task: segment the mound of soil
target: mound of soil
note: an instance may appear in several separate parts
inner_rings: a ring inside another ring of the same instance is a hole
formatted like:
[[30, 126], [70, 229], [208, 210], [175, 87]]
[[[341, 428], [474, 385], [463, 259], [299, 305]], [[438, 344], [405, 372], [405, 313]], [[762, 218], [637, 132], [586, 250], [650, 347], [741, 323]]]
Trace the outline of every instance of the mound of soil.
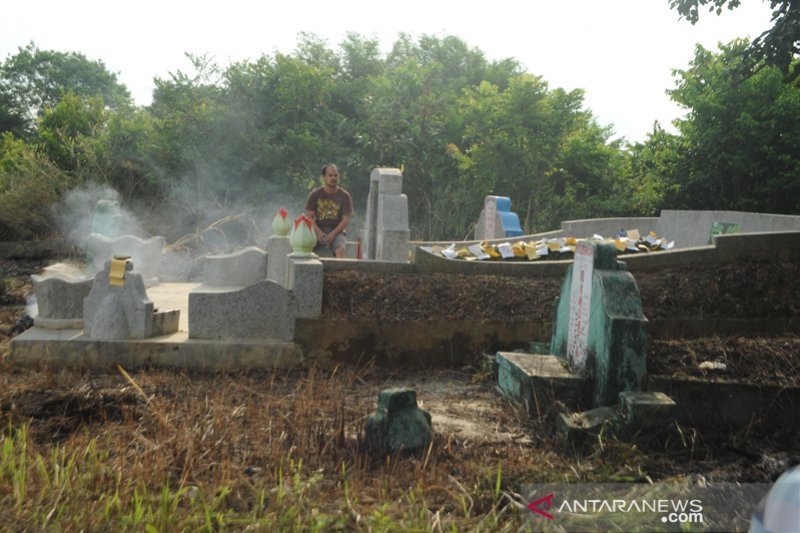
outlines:
[[[556, 300], [562, 284], [562, 277], [530, 278], [449, 274], [379, 274], [350, 271], [325, 272], [322, 317], [326, 318], [396, 322], [428, 320], [488, 320], [552, 322]], [[641, 291], [643, 312], [650, 319], [679, 319], [684, 320], [718, 318], [751, 319], [787, 319], [800, 317], [800, 265], [796, 262], [755, 262], [751, 261], [708, 268], [681, 267], [654, 272], [634, 274]], [[800, 385], [800, 342], [797, 337], [748, 339], [738, 336], [730, 338], [650, 340], [648, 362], [650, 373], [741, 380], [750, 382]], [[30, 275], [39, 271], [45, 264], [34, 261], [20, 262], [2, 261], [0, 266], [4, 271], [4, 285], [0, 295], [0, 355], [7, 353], [9, 340], [21, 331], [18, 325], [25, 313], [26, 296], [31, 293]], [[703, 362], [724, 363], [718, 368], [701, 368]]]
[[[562, 281], [562, 277], [530, 278], [452, 274], [399, 274], [393, 275], [347, 271], [325, 273], [322, 317], [396, 321], [430, 319], [483, 319], [551, 322]], [[650, 273], [634, 273], [640, 289], [644, 315], [649, 318], [778, 318], [800, 317], [800, 264], [793, 262], [755, 262], [751, 261], [708, 268], [679, 267]]]
[[800, 387], [800, 337], [747, 338], [741, 337], [666, 340], [654, 340], [649, 343], [647, 362], [648, 374], [669, 375], [679, 377], [691, 377], [709, 380], [733, 380], [759, 384], [767, 384]]

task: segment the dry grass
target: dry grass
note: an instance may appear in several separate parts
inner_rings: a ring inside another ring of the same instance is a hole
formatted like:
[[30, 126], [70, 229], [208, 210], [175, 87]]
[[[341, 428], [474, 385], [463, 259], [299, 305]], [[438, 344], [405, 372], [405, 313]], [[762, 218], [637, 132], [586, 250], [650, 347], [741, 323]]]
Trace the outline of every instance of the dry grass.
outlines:
[[[515, 495], [524, 482], [648, 481], [692, 474], [743, 480], [767, 476], [755, 466], [759, 460], [721, 451], [721, 439], [682, 429], [666, 439], [637, 446], [607, 440], [582, 457], [567, 453], [553, 434], [552, 419], [531, 420], [493, 392], [493, 382], [475, 383], [469, 375], [448, 371], [435, 374], [400, 374], [383, 369], [338, 368], [237, 375], [195, 376], [166, 371], [142, 371], [134, 374], [36, 371], [0, 367], [0, 415], [5, 422], [0, 443], [0, 521], [13, 530], [235, 530], [262, 531], [311, 529], [361, 531], [414, 530], [473, 530], [514, 531], [524, 526], [527, 511]], [[434, 414], [435, 437], [430, 447], [415, 454], [372, 458], [360, 445], [362, 428], [380, 389], [400, 385], [416, 387], [421, 404]]]
[[167, 372], [140, 372], [127, 379], [119, 374], [92, 375], [79, 373], [13, 372], [8, 369], [2, 375], [0, 410], [8, 422], [2, 438], [3, 459], [0, 480], [0, 500], [6, 524], [31, 524], [65, 530], [139, 528], [149, 523], [159, 530], [236, 528], [252, 525], [268, 530], [313, 528], [354, 530], [474, 528], [489, 520], [492, 529], [515, 513], [503, 501], [504, 469], [548, 455], [534, 450], [473, 442], [451, 434], [438, 434], [429, 448], [413, 455], [371, 457], [360, 447], [360, 435], [366, 416], [373, 411], [380, 382], [374, 371], [347, 370], [290, 372], [205, 378]]

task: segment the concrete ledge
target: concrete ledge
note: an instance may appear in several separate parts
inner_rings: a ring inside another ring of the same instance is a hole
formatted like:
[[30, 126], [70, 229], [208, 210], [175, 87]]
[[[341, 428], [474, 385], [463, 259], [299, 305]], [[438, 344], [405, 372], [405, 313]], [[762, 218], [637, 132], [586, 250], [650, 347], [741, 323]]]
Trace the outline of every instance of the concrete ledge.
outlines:
[[[689, 266], [698, 267], [736, 262], [749, 259], [769, 261], [794, 260], [800, 259], [800, 231], [783, 231], [783, 232], [722, 235], [713, 237], [715, 244], [690, 248], [675, 249], [650, 253], [624, 254], [617, 256], [631, 273], [654, 271], [666, 268]], [[546, 261], [475, 261], [453, 260], [425, 252], [417, 248], [415, 252], [414, 272], [437, 272], [484, 275], [525, 276], [536, 276], [547, 277], [564, 275], [572, 260]], [[339, 269], [347, 269], [346, 265], [341, 265]]]
[[475, 261], [453, 260], [432, 254], [418, 249], [415, 256], [415, 264], [418, 268], [418, 272], [428, 272], [507, 276], [528, 277], [551, 277], [555, 276], [562, 277], [573, 260], [539, 261], [535, 262], [523, 261]]
[[165, 310], [163, 311], [155, 311], [153, 317], [152, 336], [157, 337], [172, 334], [177, 332], [179, 327], [180, 310]]
[[82, 330], [84, 325], [83, 318], [46, 318], [38, 316], [34, 318], [34, 324], [36, 327], [59, 330], [66, 329], [75, 329]]
[[704, 427], [738, 428], [754, 425], [760, 426], [776, 432], [787, 431], [797, 431], [800, 427], [800, 418], [796, 414], [800, 408], [800, 387], [786, 387], [775, 385], [746, 383], [727, 381], [715, 381], [654, 375], [648, 377], [647, 390], [665, 393], [677, 403], [681, 421], [688, 424]]
[[656, 431], [669, 427], [679, 418], [678, 407], [674, 400], [662, 392], [622, 391], [619, 398], [619, 407], [625, 424], [637, 430], [649, 429]]
[[48, 330], [34, 327], [14, 338], [11, 343], [11, 354], [8, 360], [10, 364], [30, 367], [45, 366], [53, 368], [111, 368], [116, 363], [126, 368], [153, 367], [176, 367], [201, 372], [233, 371], [295, 367], [304, 361], [300, 347], [296, 343], [270, 340], [233, 340], [217, 341], [188, 339], [185, 332], [142, 340], [108, 341], [95, 341], [87, 337], [79, 330]]

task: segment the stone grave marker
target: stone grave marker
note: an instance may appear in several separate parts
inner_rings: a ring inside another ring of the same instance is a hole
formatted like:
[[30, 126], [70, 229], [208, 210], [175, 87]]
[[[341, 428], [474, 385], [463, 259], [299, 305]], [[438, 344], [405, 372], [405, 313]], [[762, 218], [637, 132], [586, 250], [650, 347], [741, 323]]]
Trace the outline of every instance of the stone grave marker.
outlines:
[[398, 262], [408, 262], [408, 257], [410, 234], [408, 219], [408, 200], [406, 195], [402, 193], [402, 174], [400, 170], [395, 168], [375, 168], [370, 175], [370, 184], [364, 232], [364, 254], [367, 259]]
[[482, 240], [521, 236], [523, 232], [521, 228], [518, 215], [511, 211], [511, 201], [509, 197], [489, 195], [484, 198], [484, 206], [480, 214], [478, 222], [475, 227], [475, 239]]
[[573, 371], [592, 382], [592, 406], [616, 405], [620, 392], [642, 390], [646, 374], [647, 320], [642, 313], [640, 292], [635, 280], [622, 262], [616, 260], [616, 248], [611, 244], [584, 242], [576, 248], [575, 261], [568, 269], [559, 298], [551, 343], [551, 351], [554, 355], [567, 358]]

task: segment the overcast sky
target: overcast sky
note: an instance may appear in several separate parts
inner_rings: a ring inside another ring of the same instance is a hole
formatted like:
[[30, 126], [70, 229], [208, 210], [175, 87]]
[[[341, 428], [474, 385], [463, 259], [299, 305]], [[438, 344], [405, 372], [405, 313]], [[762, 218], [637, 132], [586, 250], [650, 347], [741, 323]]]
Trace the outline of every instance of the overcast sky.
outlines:
[[0, 3], [0, 59], [5, 59], [32, 40], [41, 49], [81, 52], [91, 59], [101, 60], [129, 89], [139, 105], [150, 104], [154, 77], [165, 77], [176, 70], [192, 71], [184, 52], [210, 55], [222, 68], [233, 61], [254, 60], [264, 54], [293, 51], [300, 32], [313, 32], [335, 48], [348, 31], [379, 38], [386, 53], [399, 33], [444, 35], [455, 35], [483, 51], [489, 60], [515, 57], [530, 73], [543, 76], [551, 88], [585, 89], [585, 104], [603, 125], [613, 125], [615, 132], [631, 141], [643, 141], [656, 119], [665, 127], [683, 112], [669, 100], [664, 91], [675, 86], [671, 71], [688, 67], [696, 42], [712, 49], [737, 37], [754, 38], [770, 26], [770, 6], [761, 0], [744, 0], [742, 7], [718, 16], [705, 13], [694, 27], [668, 8], [668, 0], [492, 0], [480, 2], [469, 0], [406, 0], [393, 2], [366, 0], [254, 2], [231, 0], [213, 2], [174, 0], [142, 0], [124, 2], [111, 0], [6, 0]]

